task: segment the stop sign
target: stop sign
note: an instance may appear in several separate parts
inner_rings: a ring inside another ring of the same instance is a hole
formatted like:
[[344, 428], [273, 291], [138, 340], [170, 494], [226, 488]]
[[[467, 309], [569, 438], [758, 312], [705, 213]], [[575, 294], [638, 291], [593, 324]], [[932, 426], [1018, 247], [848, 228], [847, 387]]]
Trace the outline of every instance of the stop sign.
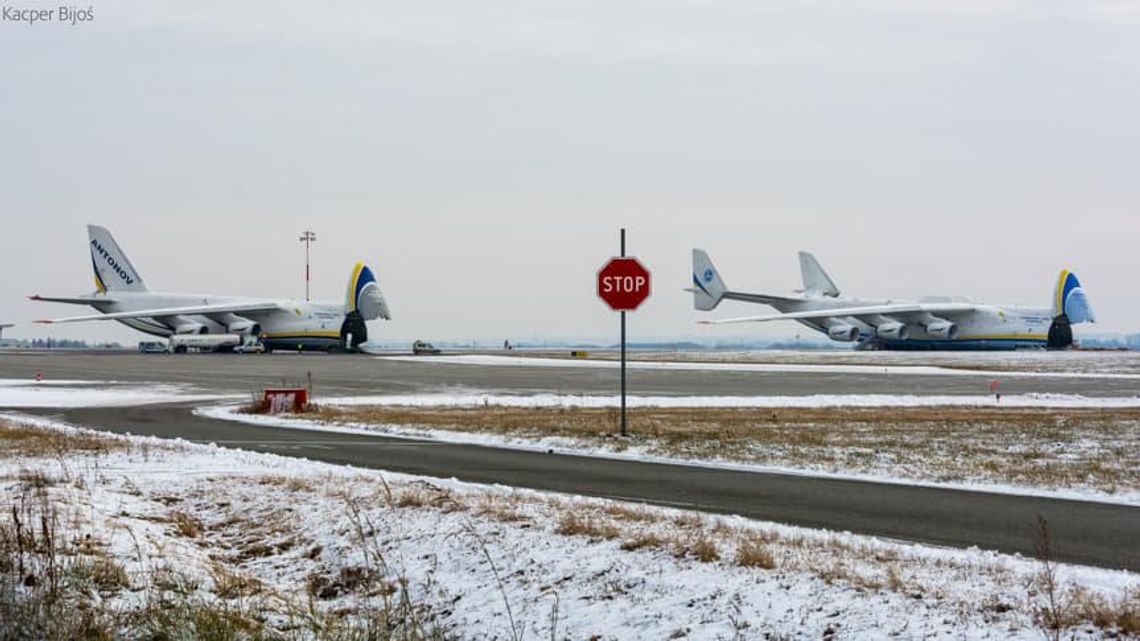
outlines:
[[650, 273], [635, 257], [615, 257], [606, 263], [597, 273], [597, 295], [615, 311], [633, 311], [650, 295]]

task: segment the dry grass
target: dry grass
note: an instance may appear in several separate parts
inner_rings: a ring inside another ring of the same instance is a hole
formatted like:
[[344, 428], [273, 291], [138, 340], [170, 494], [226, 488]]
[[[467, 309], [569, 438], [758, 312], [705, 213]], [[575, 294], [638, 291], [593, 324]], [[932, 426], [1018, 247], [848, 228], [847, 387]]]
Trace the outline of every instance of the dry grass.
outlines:
[[620, 548], [627, 551], [633, 551], [643, 549], [654, 549], [664, 547], [666, 543], [663, 539], [654, 533], [650, 532], [641, 532], [626, 540], [621, 543]]
[[423, 484], [418, 485], [398, 491], [393, 496], [392, 504], [396, 507], [407, 508], [416, 508], [431, 507], [446, 512], [464, 511], [468, 509], [466, 503], [458, 500], [449, 492], [440, 488]]
[[[985, 481], [1049, 487], [1091, 487], [1105, 492], [1140, 491], [1140, 409], [957, 407], [902, 408], [640, 408], [629, 417], [635, 444], [649, 454], [694, 459], [716, 459], [844, 472], [875, 472], [940, 481]], [[387, 425], [406, 425], [466, 432], [485, 432], [525, 438], [560, 437], [617, 450], [628, 448], [628, 442], [611, 438], [616, 426], [611, 408], [407, 407], [323, 407], [315, 414], [320, 420]]]
[[197, 538], [201, 535], [203, 528], [201, 521], [193, 516], [181, 511], [172, 511], [169, 516], [170, 521], [178, 535], [187, 538]]
[[272, 475], [267, 475], [259, 478], [258, 483], [262, 485], [269, 485], [281, 487], [291, 492], [314, 492], [317, 488], [310, 479], [294, 476]]
[[566, 511], [561, 515], [555, 531], [559, 534], [571, 536], [585, 536], [591, 538], [608, 540], [618, 538], [620, 531], [610, 522], [594, 514], [580, 514], [574, 511]]
[[66, 454], [79, 453], [105, 454], [116, 451], [124, 451], [130, 448], [129, 443], [122, 439], [82, 433], [69, 433], [14, 421], [0, 419], [0, 451], [5, 456], [37, 457], [44, 456], [58, 457]]
[[[1070, 587], [1058, 593], [1055, 607], [1038, 606], [1035, 613], [1038, 625], [1048, 638], [1067, 638], [1063, 632], [1087, 623], [1100, 629], [1114, 632], [1116, 636], [1127, 638], [1140, 637], [1140, 588], [1135, 588], [1112, 601], [1102, 596], [1077, 587]], [[1043, 599], [1044, 587], [1039, 579], [1030, 588], [1030, 597], [1037, 600]]]
[[746, 567], [768, 569], [774, 569], [776, 565], [774, 556], [769, 547], [762, 542], [754, 539], [741, 540], [738, 544], [734, 562], [739, 566]]
[[673, 555], [678, 558], [694, 558], [705, 563], [717, 561], [721, 558], [719, 549], [712, 537], [703, 532], [694, 534], [674, 536], [671, 545]]
[[473, 508], [473, 514], [494, 519], [501, 522], [514, 523], [532, 520], [520, 508], [521, 501], [517, 497], [503, 498], [493, 495], [483, 495], [477, 499]]
[[223, 599], [238, 599], [261, 594], [264, 590], [264, 586], [261, 581], [254, 577], [245, 573], [236, 571], [224, 565], [214, 563], [210, 569], [210, 576], [213, 584], [212, 591], [219, 597]]

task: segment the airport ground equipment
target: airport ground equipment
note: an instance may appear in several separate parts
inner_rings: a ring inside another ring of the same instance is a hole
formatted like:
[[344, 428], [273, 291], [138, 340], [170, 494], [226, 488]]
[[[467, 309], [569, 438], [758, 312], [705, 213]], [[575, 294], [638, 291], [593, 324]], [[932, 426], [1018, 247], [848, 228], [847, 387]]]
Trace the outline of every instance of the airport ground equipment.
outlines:
[[412, 346], [413, 355], [438, 355], [442, 352], [440, 349], [435, 347], [430, 343], [420, 340], [416, 340]]
[[166, 353], [170, 350], [166, 343], [159, 341], [140, 341], [137, 348], [140, 353]]

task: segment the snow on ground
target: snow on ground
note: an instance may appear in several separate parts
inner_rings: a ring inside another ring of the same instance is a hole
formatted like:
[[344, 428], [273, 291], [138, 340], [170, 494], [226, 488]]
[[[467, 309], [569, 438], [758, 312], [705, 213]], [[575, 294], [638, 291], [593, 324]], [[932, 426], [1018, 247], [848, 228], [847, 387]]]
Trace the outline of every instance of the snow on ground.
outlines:
[[[872, 375], [973, 376], [993, 376], [1000, 373], [1002, 378], [1017, 377], [1037, 378], [1041, 377], [1135, 379], [1140, 381], [1140, 373], [1124, 373], [1089, 371], [1037, 371], [978, 369], [912, 364], [804, 363], [682, 361], [678, 360], [633, 360], [627, 362], [627, 368], [641, 370], [719, 371], [793, 373], [838, 373]], [[562, 358], [550, 358], [535, 356], [510, 356], [486, 354], [461, 354], [455, 355], [421, 356], [378, 356], [377, 358], [426, 364], [584, 368], [617, 368], [620, 364], [614, 360]]]
[[169, 384], [125, 383], [113, 381], [91, 381], [63, 380], [41, 381], [14, 379], [0, 379], [0, 407], [21, 408], [116, 406], [130, 406], [181, 401], [190, 402], [233, 398], [233, 395], [205, 394], [190, 386]]
[[[191, 577], [203, 597], [223, 599], [218, 580], [230, 573], [251, 578], [274, 596], [265, 602], [307, 604], [325, 612], [359, 611], [370, 598], [353, 592], [346, 578], [374, 568], [417, 601], [459, 638], [660, 639], [784, 638], [789, 639], [1041, 639], [1032, 612], [1043, 604], [1037, 561], [977, 550], [953, 550], [651, 507], [362, 470], [210, 446], [92, 433], [31, 418], [46, 429], [98, 435], [130, 446], [105, 453], [27, 458], [8, 454], [0, 458], [0, 496], [16, 496], [29, 468], [45, 478], [51, 496], [78, 518], [71, 525], [106, 541], [108, 552], [134, 576], [171, 568]], [[1064, 565], [1057, 572], [1064, 585], [1109, 605], [1140, 598], [1140, 574]], [[1109, 633], [1085, 623], [1071, 630], [1076, 639], [1105, 638]], [[130, 590], [103, 597], [116, 607], [141, 598]], [[178, 525], [188, 519], [199, 526], [193, 534]]]
[[[324, 421], [295, 414], [281, 415], [249, 414], [240, 405], [211, 405], [195, 408], [196, 414], [219, 420], [227, 420], [269, 427], [437, 441], [544, 452], [553, 452], [605, 458], [757, 472], [777, 473], [989, 492], [1028, 496], [1037, 496], [1140, 506], [1140, 490], [1117, 486], [1111, 493], [1095, 486], [1049, 487], [1013, 484], [980, 477], [953, 481], [940, 478], [942, 471], [936, 460], [931, 462], [911, 454], [912, 463], [905, 472], [896, 465], [878, 466], [856, 470], [848, 467], [842, 471], [828, 467], [797, 465], [794, 460], [783, 464], [761, 463], [722, 458], [687, 458], [662, 454], [656, 451], [653, 443], [627, 442], [614, 439], [603, 441], [562, 436], [541, 436], [453, 430], [414, 425]], [[1085, 447], [1101, 447], [1100, 442], [1088, 442]], [[324, 401], [334, 405], [336, 400]]]

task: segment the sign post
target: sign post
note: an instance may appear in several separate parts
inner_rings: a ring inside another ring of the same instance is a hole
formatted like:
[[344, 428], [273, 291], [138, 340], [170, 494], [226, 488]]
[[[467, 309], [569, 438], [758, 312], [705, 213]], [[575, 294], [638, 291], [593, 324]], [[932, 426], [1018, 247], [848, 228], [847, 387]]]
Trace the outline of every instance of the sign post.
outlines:
[[625, 245], [625, 228], [620, 230], [620, 255], [611, 259], [597, 273], [597, 294], [612, 310], [620, 312], [621, 336], [621, 359], [620, 363], [621, 403], [620, 432], [623, 437], [628, 435], [626, 412], [626, 312], [636, 310], [650, 294], [650, 272], [634, 257], [627, 257]]

